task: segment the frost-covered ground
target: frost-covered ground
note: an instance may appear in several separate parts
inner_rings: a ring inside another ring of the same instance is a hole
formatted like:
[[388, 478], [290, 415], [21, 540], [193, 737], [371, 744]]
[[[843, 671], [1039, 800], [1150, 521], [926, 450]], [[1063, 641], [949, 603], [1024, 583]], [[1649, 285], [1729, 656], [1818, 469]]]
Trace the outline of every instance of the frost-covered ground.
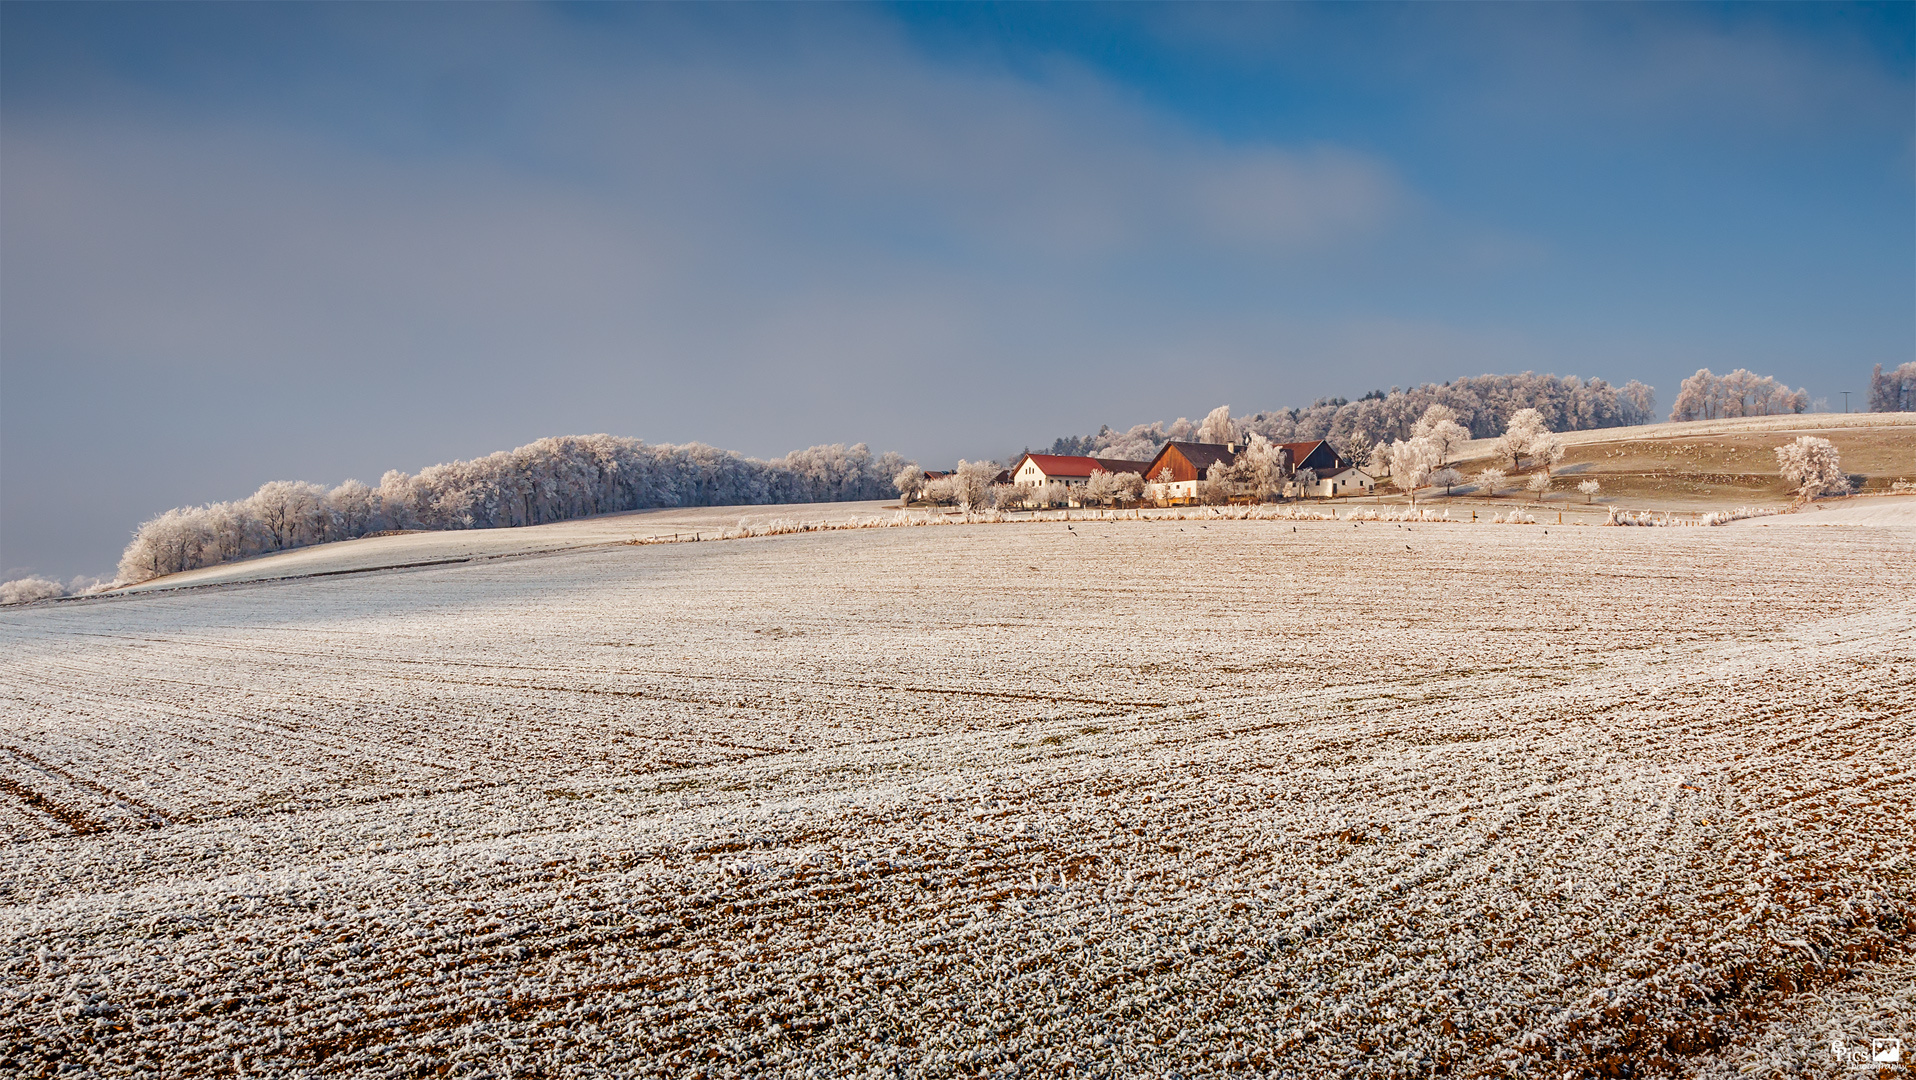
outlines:
[[1747, 528], [1755, 526], [1792, 528], [1832, 526], [1895, 527], [1916, 531], [1916, 495], [1888, 495], [1821, 500], [1802, 507], [1799, 511], [1785, 515], [1744, 520], [1731, 523], [1734, 527]]
[[1854, 1075], [1829, 1059], [1825, 1026], [1916, 1041], [1909, 995], [1916, 697], [1916, 529], [1624, 529], [1244, 521], [886, 529], [693, 544], [596, 547], [553, 555], [64, 603], [0, 612], [0, 1074], [607, 1075]]

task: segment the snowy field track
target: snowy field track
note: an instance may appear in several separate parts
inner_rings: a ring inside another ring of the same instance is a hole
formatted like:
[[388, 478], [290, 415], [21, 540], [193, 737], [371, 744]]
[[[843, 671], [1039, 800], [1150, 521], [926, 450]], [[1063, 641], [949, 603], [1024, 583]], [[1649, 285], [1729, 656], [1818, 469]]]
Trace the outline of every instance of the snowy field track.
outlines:
[[1916, 943], [1916, 529], [1629, 529], [1242, 521], [1023, 524], [805, 534], [712, 543], [591, 547], [559, 554], [67, 602], [0, 613], [0, 1076], [1875, 1076], [1833, 1063], [1830, 1031], [1916, 1039], [1911, 949]]

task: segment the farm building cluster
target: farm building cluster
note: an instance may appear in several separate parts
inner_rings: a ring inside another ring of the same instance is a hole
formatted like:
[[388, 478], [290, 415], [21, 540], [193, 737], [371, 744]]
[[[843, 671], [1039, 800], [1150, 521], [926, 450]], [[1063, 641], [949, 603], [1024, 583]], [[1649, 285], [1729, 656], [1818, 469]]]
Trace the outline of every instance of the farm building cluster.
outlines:
[[[1162, 505], [1186, 505], [1207, 502], [1256, 501], [1271, 498], [1326, 498], [1372, 494], [1377, 480], [1342, 456], [1327, 440], [1272, 444], [1256, 439], [1251, 442], [1168, 442], [1150, 461], [1026, 452], [1013, 466], [989, 478], [1000, 494], [995, 502], [1021, 501], [1031, 505], [1104, 505], [1146, 502]], [[938, 501], [939, 484], [959, 481], [957, 472], [927, 472], [922, 493], [931, 501]]]

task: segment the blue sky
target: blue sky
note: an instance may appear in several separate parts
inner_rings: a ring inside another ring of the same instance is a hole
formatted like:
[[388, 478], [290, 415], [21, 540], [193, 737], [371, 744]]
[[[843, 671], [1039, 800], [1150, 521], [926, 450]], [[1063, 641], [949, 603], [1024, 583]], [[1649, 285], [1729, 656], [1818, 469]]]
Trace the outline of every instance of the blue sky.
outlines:
[[600, 431], [770, 455], [817, 442], [862, 441], [933, 462], [1002, 454], [1070, 432], [1201, 413], [1222, 402], [1245, 412], [1453, 376], [1529, 369], [1652, 382], [1665, 406], [1690, 370], [1747, 366], [1833, 401], [1916, 350], [1916, 6], [1903, 5], [954, 5], [950, 6], [66, 5], [0, 5], [0, 573], [105, 572], [137, 522], [171, 505], [242, 496], [266, 479], [363, 480], [558, 434]]

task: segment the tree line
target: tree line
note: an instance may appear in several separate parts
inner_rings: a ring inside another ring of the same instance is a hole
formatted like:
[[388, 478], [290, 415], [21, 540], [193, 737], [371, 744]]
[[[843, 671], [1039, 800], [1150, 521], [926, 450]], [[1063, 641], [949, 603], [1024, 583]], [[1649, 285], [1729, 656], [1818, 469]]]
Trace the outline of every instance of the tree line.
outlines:
[[392, 469], [375, 488], [352, 479], [331, 488], [299, 481], [271, 481], [245, 499], [172, 509], [140, 525], [119, 564], [119, 580], [129, 583], [267, 553], [396, 530], [442, 530], [532, 525], [619, 511], [666, 507], [799, 503], [879, 499], [890, 496], [892, 479], [906, 463], [896, 452], [873, 455], [866, 445], [818, 445], [768, 462], [696, 443], [648, 445], [639, 439], [594, 435], [553, 437], [480, 458], [430, 466], [413, 475]]
[[[1415, 426], [1433, 406], [1443, 405], [1472, 438], [1490, 438], [1504, 431], [1511, 417], [1521, 410], [1534, 408], [1551, 431], [1568, 431], [1649, 423], [1654, 421], [1655, 389], [1633, 379], [1618, 388], [1601, 379], [1526, 373], [1461, 378], [1442, 384], [1429, 383], [1409, 389], [1375, 390], [1358, 399], [1321, 398], [1308, 407], [1259, 412], [1238, 423], [1236, 433], [1245, 437], [1255, 433], [1274, 443], [1327, 440], [1344, 456], [1361, 461], [1376, 443], [1413, 439]], [[1179, 420], [1138, 425], [1121, 432], [1106, 426], [1094, 435], [1059, 438], [1050, 449], [1051, 453], [1149, 460], [1169, 441], [1228, 441], [1200, 430], [1206, 421]]]
[[1887, 375], [1879, 363], [1873, 370], [1868, 399], [1868, 407], [1870, 412], [1916, 412], [1916, 360], [1902, 364]]

